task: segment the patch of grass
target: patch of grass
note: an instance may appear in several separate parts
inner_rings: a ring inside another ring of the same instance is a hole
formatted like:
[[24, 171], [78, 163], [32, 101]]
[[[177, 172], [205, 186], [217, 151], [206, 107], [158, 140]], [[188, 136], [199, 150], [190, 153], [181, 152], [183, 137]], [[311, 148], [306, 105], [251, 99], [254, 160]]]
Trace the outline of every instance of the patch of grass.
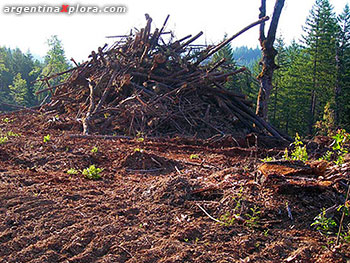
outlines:
[[257, 206], [252, 207], [254, 208], [250, 208], [250, 213], [246, 213], [245, 216], [245, 217], [249, 218], [246, 221], [247, 225], [252, 228], [258, 225], [259, 223], [260, 217], [259, 215], [261, 212]]
[[236, 197], [235, 195], [232, 199], [233, 199], [235, 203], [235, 207], [233, 208], [232, 213], [226, 212], [228, 213], [226, 213], [220, 217], [220, 221], [224, 222], [225, 224], [223, 225], [227, 226], [231, 226], [234, 225], [236, 221], [241, 215], [242, 202], [243, 198], [242, 199], [243, 193], [243, 188], [241, 187], [239, 192]]
[[145, 150], [140, 148], [136, 148], [135, 147], [134, 152], [138, 152], [143, 153], [144, 151]]
[[301, 161], [305, 162], [308, 161], [308, 155], [306, 149], [306, 145], [302, 142], [300, 137], [298, 133], [296, 133], [295, 141], [291, 144], [294, 148], [291, 152], [290, 157], [289, 154], [288, 149], [285, 149], [285, 152], [283, 158], [286, 160], [294, 160]]
[[225, 227], [226, 226], [230, 226], [234, 225], [234, 224], [236, 221], [236, 214], [232, 214], [228, 212], [224, 214], [225, 215], [220, 216], [220, 221], [224, 222]]
[[8, 118], [3, 118], [2, 121], [4, 123], [10, 123], [14, 121], [15, 120], [12, 120]]
[[271, 162], [277, 160], [273, 157], [267, 157], [263, 159], [260, 160], [263, 162]]
[[44, 136], [43, 141], [45, 143], [49, 142], [51, 139], [51, 137], [49, 133], [48, 135]]
[[350, 140], [350, 135], [343, 129], [341, 129], [337, 131], [337, 133], [331, 138], [334, 140], [331, 145], [332, 146], [332, 150], [327, 151], [325, 155], [320, 158], [320, 160], [325, 160], [330, 162], [333, 161], [336, 165], [341, 166], [344, 162], [345, 155], [348, 153], [348, 149], [346, 149], [345, 144], [346, 143]]
[[350, 140], [350, 135], [343, 129], [337, 131], [337, 134], [332, 137], [334, 140], [332, 148], [336, 153], [337, 155], [337, 159], [335, 160], [335, 164], [338, 165], [342, 165], [344, 162], [344, 158], [348, 151], [344, 146], [345, 143]]
[[350, 230], [348, 225], [348, 231], [342, 234], [342, 237], [345, 242], [350, 243]]
[[[288, 148], [285, 148], [284, 154], [283, 157], [284, 160], [294, 160], [301, 161], [305, 162], [308, 161], [308, 154], [306, 150], [306, 145], [302, 142], [300, 137], [298, 133], [296, 133], [295, 141], [290, 145], [293, 148], [289, 154], [289, 152]], [[274, 157], [267, 157], [263, 159], [260, 160], [263, 162], [267, 162], [276, 161], [276, 158]]]
[[329, 151], [327, 151], [326, 154], [325, 154], [320, 158], [318, 159], [321, 160], [325, 160], [329, 162], [333, 161], [332, 160], [332, 157], [334, 153], [335, 152]]
[[200, 238], [196, 237], [194, 243], [197, 244], [199, 243], [199, 239]]
[[21, 136], [21, 134], [15, 133], [11, 131], [10, 131], [5, 134], [9, 137], [17, 137]]
[[70, 168], [67, 172], [67, 174], [71, 175], [75, 175], [78, 174], [78, 170], [74, 169], [75, 168]]
[[195, 159], [200, 159], [199, 155], [197, 154], [191, 154], [189, 158], [192, 160]]
[[98, 151], [98, 147], [96, 146], [94, 146], [91, 151], [91, 153], [97, 153]]
[[[347, 224], [347, 226], [343, 226], [345, 216], [348, 217], [350, 216], [350, 204], [347, 200], [349, 191], [347, 194], [346, 201], [344, 205], [340, 205], [337, 210], [338, 212], [342, 212], [342, 215], [339, 224], [331, 217], [326, 217], [326, 209], [322, 207], [321, 213], [314, 218], [314, 222], [310, 225], [316, 227], [316, 230], [320, 231], [320, 233], [327, 236], [327, 244], [329, 248], [332, 245], [338, 245], [340, 240], [349, 243], [350, 241], [350, 223]], [[337, 237], [335, 242], [330, 239], [330, 235], [334, 234], [337, 227], [339, 228], [336, 235]]]
[[331, 218], [326, 217], [326, 210], [327, 209], [323, 208], [321, 213], [317, 215], [314, 219], [314, 221], [311, 225], [311, 226], [315, 226], [317, 230], [324, 234], [329, 235], [333, 234], [333, 231], [334, 229], [337, 225], [337, 223]]
[[4, 136], [1, 136], [0, 139], [0, 144], [3, 144], [7, 142], [8, 141], [8, 137]]
[[145, 138], [144, 140], [144, 133], [139, 131], [138, 133], [137, 131], [136, 137], [136, 141], [141, 143], [144, 142]]
[[267, 237], [269, 233], [269, 229], [265, 229], [264, 231], [263, 229], [263, 234], [266, 238]]
[[137, 137], [137, 142], [144, 142], [144, 138], [143, 137], [139, 137], [138, 139]]
[[1, 132], [0, 135], [0, 144], [3, 144], [9, 141], [10, 137], [17, 137], [22, 135], [20, 134], [18, 134], [11, 131], [4, 133], [1, 131], [0, 132]]
[[82, 173], [87, 179], [96, 180], [100, 179], [101, 178], [101, 174], [100, 174], [102, 171], [103, 170], [94, 166], [96, 165], [91, 165], [90, 167], [83, 170]]

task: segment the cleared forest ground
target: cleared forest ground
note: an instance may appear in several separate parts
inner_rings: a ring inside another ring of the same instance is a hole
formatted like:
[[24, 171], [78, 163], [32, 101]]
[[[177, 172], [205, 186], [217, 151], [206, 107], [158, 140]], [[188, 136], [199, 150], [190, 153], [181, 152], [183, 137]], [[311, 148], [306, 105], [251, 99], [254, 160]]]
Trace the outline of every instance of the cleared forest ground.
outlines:
[[[343, 202], [345, 189], [341, 180], [317, 181], [318, 175], [308, 172], [309, 184], [303, 172], [293, 174], [295, 180], [288, 183], [272, 179], [260, 180], [257, 169], [264, 157], [281, 153], [284, 148], [239, 147], [236, 141], [229, 138], [207, 141], [176, 138], [167, 140], [134, 139], [128, 140], [119, 139], [113, 140], [72, 138], [68, 135], [79, 133], [79, 125], [65, 120], [62, 125], [51, 116], [27, 113], [0, 115], [0, 120], [7, 118], [7, 122], [1, 121], [0, 128], [3, 133], [12, 132], [21, 136], [11, 136], [7, 142], [0, 145], [0, 262], [190, 262], [348, 262], [350, 258], [349, 245], [345, 242], [335, 249], [330, 243], [335, 240], [335, 235], [325, 236], [309, 226], [323, 207], [328, 208]], [[103, 169], [101, 180], [88, 180], [82, 174], [67, 174], [68, 169], [83, 170], [91, 165]], [[50, 133], [50, 140], [44, 143], [43, 138]], [[218, 223], [213, 218], [225, 223]], [[306, 183], [299, 182], [305, 179]]]

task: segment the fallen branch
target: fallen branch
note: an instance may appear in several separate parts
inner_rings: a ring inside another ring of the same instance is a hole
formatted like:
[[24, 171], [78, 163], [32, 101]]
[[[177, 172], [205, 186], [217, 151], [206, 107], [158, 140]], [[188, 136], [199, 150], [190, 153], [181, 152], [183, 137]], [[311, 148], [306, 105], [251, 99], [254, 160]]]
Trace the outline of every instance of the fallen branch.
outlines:
[[202, 206], [197, 203], [196, 204], [209, 218], [214, 221], [221, 224], [225, 225], [226, 223], [215, 218], [210, 215]]
[[350, 191], [350, 180], [348, 180], [348, 188], [345, 200], [343, 209], [341, 219], [339, 223], [339, 227], [338, 231], [335, 245], [337, 246], [339, 244], [341, 231], [342, 231], [343, 223], [345, 215], [345, 211], [346, 207], [348, 204], [349, 197]]

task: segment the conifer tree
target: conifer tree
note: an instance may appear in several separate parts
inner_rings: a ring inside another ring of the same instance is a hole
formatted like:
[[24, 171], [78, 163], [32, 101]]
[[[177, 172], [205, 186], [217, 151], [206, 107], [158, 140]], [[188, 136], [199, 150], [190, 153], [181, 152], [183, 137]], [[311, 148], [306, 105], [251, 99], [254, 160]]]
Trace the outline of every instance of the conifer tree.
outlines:
[[[307, 87], [308, 79], [304, 72], [308, 71], [306, 67], [308, 58], [302, 48], [294, 40], [290, 46], [286, 47], [278, 40], [276, 45], [276, 49], [279, 50], [279, 57], [275, 58], [279, 64], [279, 68], [275, 73], [274, 84], [278, 89], [278, 96], [276, 99], [276, 117], [274, 121], [272, 120], [273, 124], [292, 136], [297, 132], [303, 135], [306, 135], [307, 127], [308, 111], [307, 103], [308, 101], [308, 90], [304, 87]], [[275, 100], [275, 91], [272, 95], [272, 102]], [[274, 108], [274, 103], [269, 107]]]
[[[0, 50], [0, 102], [8, 104], [16, 104], [18, 101], [18, 96], [23, 98], [26, 101], [21, 101], [20, 103], [27, 106], [33, 106], [37, 104], [36, 96], [34, 94], [34, 87], [33, 82], [37, 77], [41, 71], [42, 67], [41, 63], [38, 61], [33, 59], [33, 57], [28, 51], [25, 55], [20, 49], [12, 49], [1, 47]], [[18, 85], [22, 85], [20, 79], [26, 82], [26, 87], [25, 96], [15, 94], [15, 92], [18, 89], [13, 87], [18, 87]], [[0, 105], [0, 110], [10, 110], [9, 106]], [[34, 68], [37, 68], [36, 72], [33, 72]], [[10, 87], [11, 85], [13, 89], [11, 91]], [[20, 77], [17, 75], [20, 74]]]
[[339, 29], [340, 27], [338, 38], [337, 61], [337, 75], [336, 98], [336, 108], [335, 115], [337, 124], [344, 125], [349, 129], [350, 127], [350, 62], [350, 9], [347, 3], [342, 13], [338, 17]]
[[[66, 58], [64, 49], [61, 40], [59, 40], [57, 35], [53, 35], [47, 42], [50, 49], [45, 57], [45, 65], [42, 71], [42, 76], [47, 76], [59, 73], [65, 71], [70, 68], [70, 64]], [[50, 87], [51, 86], [57, 85], [63, 82], [68, 75], [64, 74], [54, 79], [49, 80]], [[41, 93], [39, 97], [40, 100], [44, 99], [48, 93]]]
[[21, 74], [19, 73], [15, 76], [12, 86], [11, 84], [9, 88], [11, 92], [12, 93], [10, 93], [12, 97], [15, 104], [17, 105], [26, 106], [28, 99], [28, 93], [27, 84], [26, 80], [22, 79]]
[[275, 48], [277, 52], [276, 61], [277, 68], [274, 74], [273, 79], [273, 88], [272, 93], [270, 98], [269, 111], [270, 121], [277, 127], [279, 126], [280, 116], [280, 106], [280, 102], [283, 98], [281, 96], [280, 92], [283, 88], [285, 75], [287, 70], [289, 66], [287, 55], [287, 50], [282, 35], [276, 39]]
[[310, 78], [311, 82], [308, 87], [310, 91], [309, 112], [309, 123], [308, 128], [310, 135], [313, 131], [313, 127], [316, 121], [322, 117], [323, 110], [327, 102], [330, 102], [331, 106], [334, 107], [335, 101], [336, 71], [336, 54], [338, 27], [335, 15], [332, 7], [328, 0], [317, 0], [311, 10], [306, 22], [304, 29], [303, 42], [305, 46], [306, 53], [309, 58], [308, 63], [308, 67], [312, 71], [307, 73]]

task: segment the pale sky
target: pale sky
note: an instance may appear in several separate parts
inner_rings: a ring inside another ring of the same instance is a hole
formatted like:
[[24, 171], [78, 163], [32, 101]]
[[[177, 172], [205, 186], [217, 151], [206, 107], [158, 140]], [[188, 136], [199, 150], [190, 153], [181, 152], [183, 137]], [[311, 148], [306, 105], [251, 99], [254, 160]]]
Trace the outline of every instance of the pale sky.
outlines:
[[[152, 28], [161, 27], [167, 15], [171, 14], [167, 26], [167, 30], [173, 30], [177, 37], [181, 38], [189, 34], [195, 35], [201, 30], [205, 34], [195, 43], [202, 44], [208, 44], [217, 43], [223, 39], [225, 32], [230, 36], [249, 24], [257, 20], [259, 12], [260, 0], [253, 0], [207, 1], [188, 1], [179, 0], [175, 1], [157, 0], [138, 1], [134, 0], [90, 0], [86, 1], [62, 0], [43, 0], [39, 1], [27, 0], [2, 0], [0, 4], [0, 22], [1, 26], [0, 37], [0, 45], [14, 48], [19, 47], [24, 53], [28, 50], [37, 55], [44, 56], [48, 49], [46, 41], [51, 35], [57, 35], [62, 41], [68, 59], [72, 57], [78, 61], [86, 60], [89, 54], [98, 47], [114, 41], [105, 38], [105, 36], [127, 34], [132, 27], [142, 28], [145, 24], [145, 12], [153, 18]], [[3, 13], [3, 7], [17, 5], [40, 5], [46, 5], [96, 5], [100, 7], [111, 5], [125, 5], [128, 11], [124, 14], [73, 14], [69, 15], [65, 13], [51, 14], [23, 14], [19, 15]], [[278, 30], [284, 37], [287, 44], [293, 39], [299, 40], [302, 31], [302, 27], [315, 0], [286, 0], [285, 6], [282, 13]], [[258, 47], [258, 31], [257, 27], [247, 32], [232, 42], [233, 46], [246, 45], [250, 47]], [[339, 14], [350, 0], [330, 0], [331, 4], [335, 7], [335, 11]], [[275, 0], [267, 0], [268, 15], [272, 15]]]

